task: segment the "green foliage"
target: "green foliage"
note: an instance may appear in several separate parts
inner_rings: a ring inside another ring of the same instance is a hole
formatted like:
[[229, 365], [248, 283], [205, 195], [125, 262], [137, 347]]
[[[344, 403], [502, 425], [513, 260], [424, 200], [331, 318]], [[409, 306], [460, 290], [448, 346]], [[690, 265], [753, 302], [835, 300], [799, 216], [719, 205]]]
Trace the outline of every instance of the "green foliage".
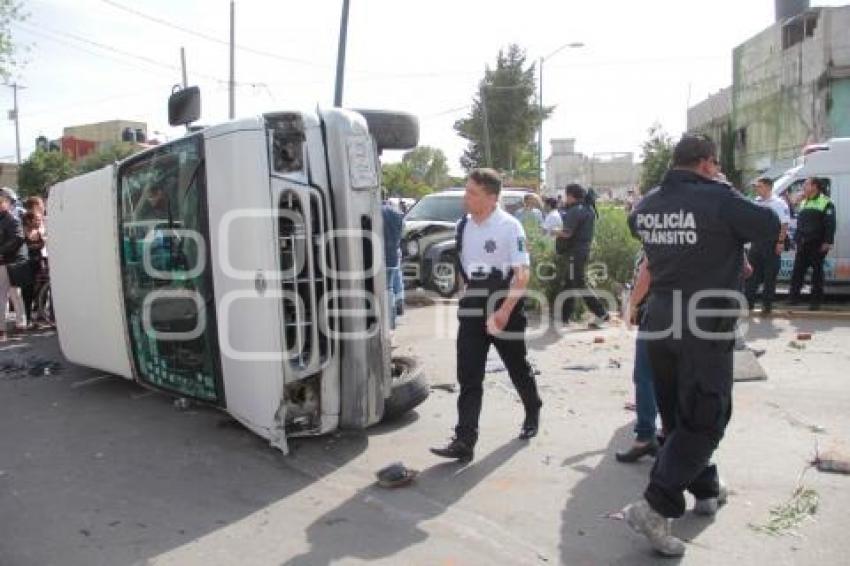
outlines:
[[111, 145], [87, 157], [76, 164], [67, 155], [60, 151], [37, 150], [31, 154], [29, 158], [21, 164], [18, 176], [19, 192], [25, 196], [36, 195], [45, 196], [48, 188], [52, 185], [71, 177], [99, 169], [114, 162], [122, 160], [142, 149], [133, 144], [123, 142]]
[[430, 187], [422, 182], [415, 179], [410, 166], [402, 162], [386, 164], [382, 165], [382, 185], [387, 191], [390, 196], [397, 196], [417, 199], [433, 191]]
[[18, 172], [18, 192], [20, 196], [46, 196], [47, 189], [52, 185], [75, 175], [76, 171], [72, 160], [61, 151], [52, 151], [36, 150], [21, 165]]
[[[631, 236], [627, 223], [627, 216], [623, 207], [599, 207], [600, 216], [596, 221], [594, 239], [586, 272], [588, 284], [592, 288], [609, 292], [615, 297], [619, 297], [626, 283], [633, 279], [634, 261], [641, 244]], [[531, 276], [528, 288], [544, 295], [551, 309], [555, 303], [556, 297], [561, 290], [559, 277], [554, 276], [556, 267], [563, 259], [555, 252], [554, 239], [545, 235], [533, 220], [524, 223], [531, 260]], [[583, 305], [579, 300], [576, 314], [580, 314]]]
[[451, 186], [455, 180], [448, 175], [447, 159], [442, 150], [426, 146], [421, 146], [404, 154], [400, 163], [383, 164], [382, 169], [382, 185], [388, 192], [390, 196], [396, 196], [414, 198], [420, 198], [436, 189], [441, 189]]
[[643, 143], [642, 148], [643, 161], [640, 182], [640, 190], [642, 194], [658, 185], [669, 168], [672, 157], [674, 145], [672, 138], [665, 132], [660, 124], [656, 122], [648, 130], [649, 139]]
[[483, 78], [479, 84], [477, 95], [473, 98], [472, 109], [469, 116], [454, 123], [454, 130], [469, 142], [461, 161], [462, 167], [467, 171], [480, 166], [487, 166], [506, 171], [515, 171], [533, 164], [536, 173], [536, 157], [533, 152], [531, 156], [523, 155], [528, 151], [541, 120], [550, 115], [554, 107], [544, 107], [542, 114], [538, 105], [534, 63], [525, 68], [526, 52], [514, 43], [498, 53], [495, 70], [487, 67]]
[[12, 39], [10, 27], [11, 23], [25, 20], [27, 16], [23, 11], [23, 6], [22, 2], [15, 0], [0, 0], [0, 80], [7, 81], [11, 78], [12, 71], [16, 68], [20, 66], [20, 62], [16, 59], [17, 46]]
[[126, 142], [113, 144], [103, 149], [84, 158], [76, 167], [77, 174], [81, 174], [96, 170], [137, 153], [141, 148], [134, 144]]
[[[558, 260], [554, 245], [554, 239], [544, 233], [535, 220], [530, 218], [523, 223], [525, 228], [527, 245], [531, 259], [530, 278], [528, 288], [541, 294], [546, 298], [548, 304], [551, 308], [560, 289], [560, 282], [556, 272]], [[540, 308], [538, 304], [532, 299], [531, 303]]]
[[442, 150], [426, 146], [420, 146], [404, 154], [402, 159], [402, 163], [408, 166], [411, 176], [415, 179], [434, 189], [441, 189], [450, 186], [450, 179], [448, 173], [447, 159]]
[[[633, 277], [635, 257], [640, 247], [640, 242], [633, 237], [627, 223], [627, 214], [623, 208], [614, 206], [599, 206], [600, 215], [596, 222], [594, 238], [591, 250], [590, 263], [587, 270], [588, 279], [595, 278], [595, 288], [604, 289], [618, 298], [626, 283], [631, 281]], [[604, 267], [604, 269], [591, 268], [593, 264]]]

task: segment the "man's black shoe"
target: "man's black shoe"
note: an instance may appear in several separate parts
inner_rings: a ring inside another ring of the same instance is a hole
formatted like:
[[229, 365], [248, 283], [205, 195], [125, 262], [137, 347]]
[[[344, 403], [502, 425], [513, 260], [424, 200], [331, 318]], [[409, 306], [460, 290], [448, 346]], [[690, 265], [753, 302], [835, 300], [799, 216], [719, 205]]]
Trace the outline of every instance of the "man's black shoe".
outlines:
[[440, 448], [431, 448], [430, 451], [434, 454], [441, 457], [451, 459], [456, 459], [462, 461], [470, 461], [473, 457], [473, 448], [464, 442], [455, 438], [451, 440], [447, 446]]
[[654, 441], [650, 441], [643, 444], [634, 443], [629, 450], [622, 452], [617, 452], [615, 455], [617, 461], [623, 463], [634, 463], [644, 456], [649, 455], [655, 457], [660, 446]]
[[532, 413], [527, 414], [522, 425], [518, 438], [522, 440], [527, 440], [536, 436], [539, 429], [539, 418], [540, 410], [538, 409]]

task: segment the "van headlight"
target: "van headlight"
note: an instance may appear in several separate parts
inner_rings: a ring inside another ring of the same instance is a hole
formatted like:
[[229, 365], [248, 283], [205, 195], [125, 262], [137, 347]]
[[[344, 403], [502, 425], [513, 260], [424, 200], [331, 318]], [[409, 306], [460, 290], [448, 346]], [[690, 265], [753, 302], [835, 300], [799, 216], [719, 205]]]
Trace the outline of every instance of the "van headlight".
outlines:
[[413, 239], [406, 242], [405, 248], [406, 254], [410, 257], [414, 257], [419, 254], [420, 248], [419, 242], [417, 239]]

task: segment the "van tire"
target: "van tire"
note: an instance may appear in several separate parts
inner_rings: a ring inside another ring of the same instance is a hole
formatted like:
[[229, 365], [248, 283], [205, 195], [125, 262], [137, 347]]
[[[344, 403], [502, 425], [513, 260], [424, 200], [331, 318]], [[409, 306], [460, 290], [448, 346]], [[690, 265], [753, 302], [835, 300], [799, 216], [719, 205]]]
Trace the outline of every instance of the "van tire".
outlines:
[[415, 148], [419, 141], [419, 122], [417, 117], [405, 112], [381, 110], [357, 109], [356, 111], [364, 117], [367, 123], [370, 133], [375, 140], [379, 150], [406, 150]]
[[382, 422], [386, 422], [400, 417], [422, 403], [429, 395], [430, 389], [419, 362], [415, 358], [402, 356], [392, 358], [392, 375], [391, 394], [385, 401]]

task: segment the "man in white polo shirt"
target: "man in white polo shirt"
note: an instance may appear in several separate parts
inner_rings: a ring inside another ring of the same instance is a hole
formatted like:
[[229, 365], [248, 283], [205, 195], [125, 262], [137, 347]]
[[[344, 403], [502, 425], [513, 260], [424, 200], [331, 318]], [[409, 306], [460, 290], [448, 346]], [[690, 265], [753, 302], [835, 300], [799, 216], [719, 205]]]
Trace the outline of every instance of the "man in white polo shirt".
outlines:
[[491, 344], [495, 347], [503, 362], [525, 408], [525, 417], [519, 435], [520, 439], [530, 439], [538, 433], [541, 402], [531, 367], [527, 360], [525, 337], [526, 320], [523, 311], [523, 296], [529, 280], [529, 259], [523, 227], [517, 219], [497, 206], [502, 182], [497, 172], [491, 169], [476, 169], [471, 172], [467, 181], [464, 199], [468, 213], [458, 224], [456, 237], [459, 265], [463, 277], [467, 284], [458, 307], [459, 327], [457, 341], [457, 377], [460, 387], [458, 402], [458, 419], [454, 438], [444, 447], [430, 449], [437, 456], [465, 461], [471, 460], [478, 437], [478, 423], [481, 410], [486, 359]]
[[781, 256], [785, 246], [785, 241], [790, 219], [789, 209], [785, 200], [772, 194], [773, 181], [769, 178], [761, 177], [755, 183], [755, 189], [758, 196], [756, 203], [771, 209], [779, 219], [781, 226], [780, 232], [775, 241], [766, 241], [760, 245], [755, 242], [749, 250], [748, 259], [753, 271], [751, 276], [745, 282], [745, 294], [751, 310], [755, 304], [755, 299], [759, 286], [763, 284], [762, 299], [762, 314], [767, 315], [771, 313], [775, 294], [776, 280], [780, 268]]

